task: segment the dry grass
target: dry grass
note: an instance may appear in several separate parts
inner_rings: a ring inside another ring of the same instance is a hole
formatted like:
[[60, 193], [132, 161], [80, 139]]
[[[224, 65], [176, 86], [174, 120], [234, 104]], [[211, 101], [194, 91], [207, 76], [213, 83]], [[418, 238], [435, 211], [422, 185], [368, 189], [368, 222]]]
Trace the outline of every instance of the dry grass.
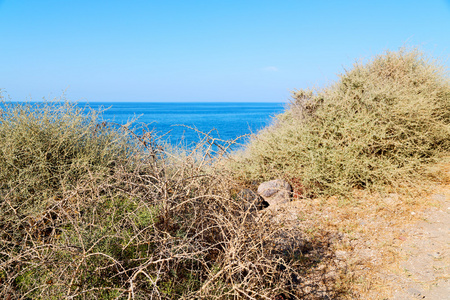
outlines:
[[391, 274], [405, 257], [400, 251], [401, 245], [407, 238], [403, 229], [423, 219], [424, 212], [438, 204], [430, 195], [450, 183], [448, 168], [450, 164], [446, 163], [433, 165], [433, 169], [441, 171], [441, 181], [418, 189], [412, 189], [406, 194], [372, 192], [368, 190], [355, 189], [349, 195], [341, 196], [322, 197], [311, 199], [301, 199], [278, 207], [272, 216], [272, 222], [282, 224], [286, 228], [296, 228], [307, 233], [313, 229], [316, 240], [326, 244], [327, 259], [320, 263], [316, 268], [324, 270], [324, 277], [334, 277], [335, 286], [345, 286], [345, 293], [339, 296], [343, 299], [390, 299], [392, 292]]
[[[334, 86], [319, 92], [297, 91], [290, 109], [278, 117], [278, 122], [255, 137], [249, 146], [246, 157], [222, 160], [221, 156], [230, 145], [202, 133], [203, 138], [194, 150], [176, 149], [163, 145], [155, 134], [143, 128], [137, 134], [130, 127], [103, 122], [98, 111], [82, 112], [70, 103], [46, 103], [41, 106], [17, 105], [2, 101], [0, 118], [0, 297], [7, 299], [303, 299], [367, 299], [376, 294], [381, 295], [386, 285], [379, 273], [389, 264], [399, 259], [396, 249], [404, 224], [415, 220], [423, 209], [433, 204], [423, 196], [428, 190], [412, 188], [419, 179], [449, 180], [444, 167], [431, 164], [449, 153], [450, 88], [443, 70], [416, 51], [402, 51], [377, 57], [365, 65], [356, 64], [354, 70], [346, 72]], [[254, 186], [259, 180], [283, 176], [294, 185], [295, 202], [258, 212], [254, 203], [237, 195], [243, 186]]]
[[234, 169], [243, 181], [261, 180], [279, 177], [285, 178], [308, 196], [346, 194], [354, 188], [368, 188], [373, 190], [394, 189], [407, 189], [428, 177], [422, 171], [426, 165], [438, 161], [450, 151], [450, 82], [445, 69], [437, 61], [427, 58], [417, 50], [401, 50], [397, 52], [387, 52], [365, 63], [356, 63], [353, 68], [340, 76], [340, 80], [331, 86], [319, 91], [308, 91], [302, 90], [294, 92], [290, 108], [276, 118], [274, 125], [255, 135], [242, 156], [236, 158]]
[[[318, 262], [328, 260], [329, 253], [320, 232], [308, 235], [299, 230], [271, 222], [268, 215], [257, 215], [252, 205], [236, 195], [239, 189], [228, 173], [214, 167], [214, 155], [200, 151], [180, 153], [158, 145], [153, 134], [144, 130], [138, 137], [129, 128], [100, 122], [97, 113], [92, 112], [86, 116], [69, 103], [46, 103], [38, 107], [26, 104], [17, 106], [4, 101], [0, 124], [0, 197], [0, 297], [6, 299], [240, 299], [312, 299], [326, 295], [335, 298], [346, 291], [344, 286], [335, 286], [335, 277], [325, 278], [323, 270], [317, 268]], [[215, 141], [205, 137], [203, 150]]]
[[273, 219], [290, 227], [326, 233], [317, 239], [329, 242], [330, 265], [335, 267], [328, 268], [326, 277], [337, 275], [335, 284], [345, 286], [346, 293], [341, 297], [352, 299], [381, 299], [382, 295], [389, 296], [388, 284], [383, 276], [384, 272], [400, 260], [398, 247], [402, 240], [402, 229], [407, 224], [417, 221], [423, 211], [434, 204], [427, 195], [438, 182], [446, 182], [445, 157], [449, 155], [450, 145], [450, 82], [445, 69], [435, 60], [428, 58], [417, 50], [402, 49], [397, 52], [387, 52], [364, 63], [356, 63], [353, 68], [340, 76], [340, 80], [331, 86], [319, 91], [303, 90], [294, 92], [290, 107], [276, 118], [273, 125], [256, 134], [243, 152], [236, 153], [229, 164], [237, 179], [254, 188], [260, 182], [268, 179], [283, 178], [289, 181], [293, 187], [296, 201], [279, 208]]

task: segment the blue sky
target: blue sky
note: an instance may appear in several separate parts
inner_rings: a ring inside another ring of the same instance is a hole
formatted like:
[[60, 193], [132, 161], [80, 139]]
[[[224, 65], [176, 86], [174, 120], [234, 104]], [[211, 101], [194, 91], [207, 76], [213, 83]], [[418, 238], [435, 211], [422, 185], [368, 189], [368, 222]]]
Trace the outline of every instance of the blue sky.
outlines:
[[357, 60], [381, 53], [386, 49], [395, 50], [404, 45], [419, 46], [427, 53], [444, 59], [447, 67], [450, 50], [450, 0], [406, 1], [339, 1], [263, 0], [151, 1], [131, 0], [127, 1], [43, 0], [0, 0], [0, 88], [15, 101], [58, 97], [65, 91], [68, 99], [81, 101], [210, 101], [283, 102], [289, 99], [290, 91], [301, 88], [324, 86], [335, 80], [337, 74]]

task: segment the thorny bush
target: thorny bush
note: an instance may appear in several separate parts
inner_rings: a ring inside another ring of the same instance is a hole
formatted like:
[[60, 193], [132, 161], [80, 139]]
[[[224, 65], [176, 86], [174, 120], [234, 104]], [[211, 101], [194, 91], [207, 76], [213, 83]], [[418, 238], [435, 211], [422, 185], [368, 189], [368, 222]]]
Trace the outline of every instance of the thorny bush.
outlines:
[[265, 129], [253, 137], [243, 155], [238, 156], [234, 169], [241, 180], [248, 182], [282, 176], [298, 187], [297, 192], [300, 196], [348, 194], [353, 188], [378, 190], [388, 188], [402, 189], [407, 181], [416, 185], [429, 176], [424, 171], [426, 166], [450, 154], [450, 83], [447, 71], [438, 61], [428, 58], [416, 49], [409, 50], [404, 48], [396, 52], [387, 52], [365, 63], [356, 63], [351, 70], [345, 71], [336, 83], [321, 90], [299, 90], [294, 92], [290, 106], [285, 112], [277, 116], [272, 126]]
[[[134, 134], [130, 126], [121, 126], [102, 121], [99, 112], [85, 111], [68, 102], [48, 102], [41, 104], [18, 104], [2, 101], [0, 120], [0, 298], [7, 299], [237, 299], [243, 298], [266, 299], [291, 299], [316, 297], [310, 283], [308, 291], [303, 288], [304, 279], [323, 257], [310, 250], [316, 247], [314, 240], [295, 229], [284, 229], [281, 225], [271, 224], [265, 214], [254, 214], [247, 203], [236, 195], [239, 188], [227, 174], [214, 167], [214, 156], [200, 151], [183, 155], [165, 147], [156, 140], [153, 133], [142, 128], [139, 135]], [[343, 291], [337, 289], [326, 291], [333, 298]], [[205, 139], [207, 144], [215, 140]]]

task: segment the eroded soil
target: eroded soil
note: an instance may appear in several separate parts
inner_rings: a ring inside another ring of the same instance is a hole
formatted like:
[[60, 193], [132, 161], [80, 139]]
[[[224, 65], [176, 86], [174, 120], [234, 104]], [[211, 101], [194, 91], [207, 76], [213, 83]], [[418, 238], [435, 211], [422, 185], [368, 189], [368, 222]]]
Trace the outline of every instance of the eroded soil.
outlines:
[[[334, 299], [327, 290], [340, 289], [344, 291], [341, 298], [354, 299], [363, 299], [404, 300], [411, 299], [450, 300], [450, 182], [449, 178], [421, 192], [404, 195], [394, 193], [386, 194], [372, 194], [357, 190], [351, 199], [335, 197], [324, 199], [300, 199], [274, 208], [270, 208], [265, 212], [273, 215], [272, 222], [282, 222], [287, 227], [296, 227], [308, 232], [317, 239], [323, 239], [323, 244], [329, 245], [322, 256], [327, 258], [311, 274], [322, 272], [314, 286], [321, 288], [316, 294], [318, 299]], [[322, 284], [324, 278], [328, 279], [326, 285]], [[450, 167], [446, 164], [445, 168], [449, 171]]]
[[403, 242], [399, 246], [399, 251], [402, 259], [396, 264], [396, 268], [388, 269], [385, 274], [387, 279], [390, 283], [393, 290], [392, 299], [400, 300], [407, 299], [422, 299], [443, 300], [450, 299], [450, 187], [442, 188], [436, 193], [431, 195], [432, 200], [437, 202], [437, 206], [428, 209], [421, 213], [421, 220], [407, 226], [402, 231], [402, 238]]

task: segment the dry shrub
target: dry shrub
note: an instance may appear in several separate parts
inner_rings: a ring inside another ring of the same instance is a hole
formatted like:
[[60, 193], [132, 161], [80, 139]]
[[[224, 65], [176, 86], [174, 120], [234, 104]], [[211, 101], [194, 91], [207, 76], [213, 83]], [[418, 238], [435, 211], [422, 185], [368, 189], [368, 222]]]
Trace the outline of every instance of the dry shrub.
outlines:
[[[46, 103], [41, 106], [3, 103], [0, 127], [0, 297], [6, 299], [239, 299], [243, 298], [264, 299], [286, 299], [315, 298], [326, 295], [336, 298], [344, 289], [332, 289], [335, 280], [322, 278], [315, 282], [305, 280], [326, 256], [323, 251], [315, 250], [327, 248], [299, 230], [283, 228], [282, 224], [272, 223], [266, 214], [255, 214], [248, 203], [237, 196], [238, 187], [232, 181], [230, 175], [214, 168], [213, 157], [210, 153], [196, 152], [181, 155], [157, 144], [152, 133], [144, 130], [137, 136], [127, 127], [103, 123], [96, 112], [83, 113], [70, 103]], [[205, 145], [214, 141], [204, 139]]]
[[319, 91], [307, 90], [295, 91], [289, 108], [277, 117], [274, 125], [255, 135], [244, 153], [235, 165], [239, 178], [245, 181], [267, 179], [279, 176], [289, 179], [313, 195], [323, 194], [328, 195], [348, 193], [352, 188], [363, 188], [378, 189], [386, 187], [399, 188], [400, 182], [419, 182], [424, 179], [422, 172], [424, 166], [441, 158], [449, 153], [450, 145], [450, 84], [446, 71], [437, 61], [429, 59], [417, 50], [402, 49], [397, 52], [387, 52], [374, 58], [365, 64], [356, 63], [352, 70], [346, 71], [334, 85]]

